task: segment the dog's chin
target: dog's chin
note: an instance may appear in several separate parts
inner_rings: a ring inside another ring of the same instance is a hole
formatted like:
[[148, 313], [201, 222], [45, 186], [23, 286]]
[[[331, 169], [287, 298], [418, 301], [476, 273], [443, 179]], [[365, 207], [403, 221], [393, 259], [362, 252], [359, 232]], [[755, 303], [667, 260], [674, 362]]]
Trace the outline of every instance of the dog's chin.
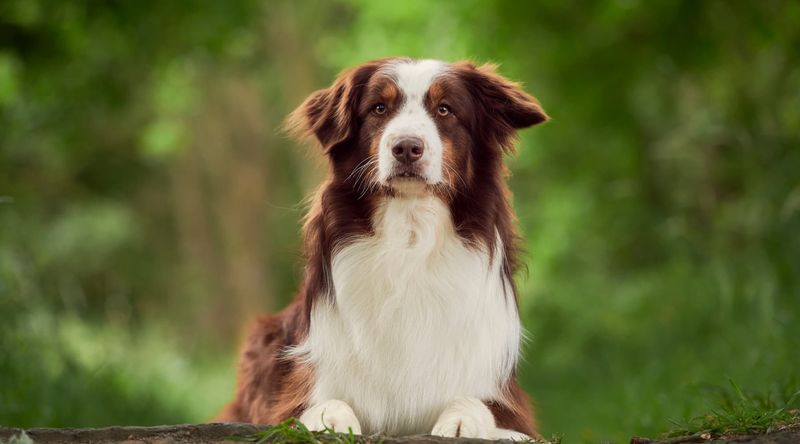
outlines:
[[429, 188], [426, 180], [422, 176], [414, 174], [403, 174], [401, 175], [394, 175], [387, 180], [386, 185], [394, 191], [398, 196], [409, 197], [421, 196], [429, 192]]

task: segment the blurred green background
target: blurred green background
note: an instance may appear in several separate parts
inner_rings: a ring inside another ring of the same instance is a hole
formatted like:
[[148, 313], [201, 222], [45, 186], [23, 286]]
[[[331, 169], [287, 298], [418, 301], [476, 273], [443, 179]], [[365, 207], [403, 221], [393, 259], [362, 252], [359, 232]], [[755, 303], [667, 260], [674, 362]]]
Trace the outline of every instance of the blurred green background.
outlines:
[[319, 153], [299, 147], [277, 131], [285, 115], [313, 90], [327, 85], [339, 70], [369, 59], [392, 55], [499, 62], [502, 74], [524, 82], [554, 119], [522, 134], [518, 156], [510, 159], [514, 202], [526, 240], [528, 272], [519, 275], [521, 313], [530, 336], [519, 377], [534, 399], [543, 433], [563, 435], [568, 442], [626, 441], [632, 434], [656, 435], [670, 428], [670, 421], [706, 412], [717, 388], [731, 378], [747, 390], [764, 391], [797, 383], [800, 357], [800, 3], [775, 1], [425, 1], [381, 2], [362, 0], [319, 2], [235, 0], [219, 2], [1, 0], [0, 5], [0, 424], [18, 426], [87, 426], [197, 422], [209, 419], [233, 393], [235, 352], [246, 325], [257, 313], [276, 310], [288, 302], [302, 274], [297, 252], [302, 202], [325, 174]]

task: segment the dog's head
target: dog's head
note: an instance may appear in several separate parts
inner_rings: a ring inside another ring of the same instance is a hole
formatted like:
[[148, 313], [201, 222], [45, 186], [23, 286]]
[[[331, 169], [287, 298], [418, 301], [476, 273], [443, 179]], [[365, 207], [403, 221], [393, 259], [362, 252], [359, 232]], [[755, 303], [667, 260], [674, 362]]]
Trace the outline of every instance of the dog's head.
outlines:
[[447, 199], [459, 193], [466, 193], [480, 185], [480, 178], [487, 174], [502, 172], [502, 152], [512, 149], [516, 130], [538, 124], [549, 119], [535, 99], [524, 92], [519, 85], [498, 75], [492, 65], [476, 66], [467, 62], [449, 63], [433, 60], [415, 60], [404, 58], [394, 58], [369, 62], [342, 73], [332, 86], [315, 92], [289, 117], [289, 125], [298, 132], [315, 136], [330, 159], [334, 181], [350, 182], [360, 197], [375, 193], [402, 194], [435, 193]]

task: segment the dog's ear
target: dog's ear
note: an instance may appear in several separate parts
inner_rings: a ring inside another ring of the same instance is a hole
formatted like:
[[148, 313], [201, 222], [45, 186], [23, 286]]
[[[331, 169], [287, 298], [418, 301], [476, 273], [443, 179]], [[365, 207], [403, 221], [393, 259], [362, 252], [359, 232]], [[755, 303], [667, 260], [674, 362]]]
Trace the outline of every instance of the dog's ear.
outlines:
[[513, 150], [513, 143], [516, 130], [529, 127], [547, 121], [549, 118], [542, 108], [537, 99], [523, 91], [520, 85], [503, 77], [496, 72], [496, 66], [492, 64], [485, 64], [478, 67], [468, 62], [461, 62], [454, 65], [457, 73], [463, 79], [470, 90], [481, 114], [480, 125], [482, 131], [488, 131], [498, 144], [508, 151]]
[[357, 129], [357, 111], [362, 91], [369, 79], [378, 67], [379, 63], [368, 63], [343, 72], [329, 88], [319, 90], [313, 93], [295, 110], [290, 114], [286, 122], [286, 129], [292, 134], [299, 137], [315, 136], [326, 154], [330, 153], [335, 147], [348, 141], [353, 137]]

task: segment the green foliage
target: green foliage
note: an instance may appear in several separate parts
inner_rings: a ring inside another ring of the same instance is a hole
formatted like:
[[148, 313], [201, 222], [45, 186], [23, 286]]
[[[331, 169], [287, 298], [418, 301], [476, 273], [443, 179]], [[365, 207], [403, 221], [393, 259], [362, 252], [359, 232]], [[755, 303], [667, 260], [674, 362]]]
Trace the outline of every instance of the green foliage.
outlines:
[[376, 442], [376, 444], [380, 444], [381, 440], [370, 439], [354, 435], [351, 428], [347, 433], [341, 433], [327, 427], [323, 430], [319, 431], [311, 431], [301, 422], [294, 418], [289, 419], [247, 437], [232, 437], [233, 440], [240, 441], [254, 442], [258, 444], [266, 443], [285, 444], [301, 443], [314, 444], [326, 443], [331, 444], [356, 444], [370, 442]]
[[769, 432], [783, 426], [800, 422], [800, 390], [790, 393], [789, 390], [796, 390], [797, 384], [784, 386], [782, 391], [777, 389], [774, 393], [747, 395], [731, 380], [731, 390], [722, 390], [720, 396], [720, 407], [704, 415], [684, 421], [676, 421], [673, 430], [667, 436], [705, 435], [711, 437], [730, 435], [755, 434]]
[[142, 424], [203, 421], [221, 407], [232, 386], [233, 353], [243, 327], [257, 312], [277, 309], [290, 299], [302, 270], [296, 258], [303, 197], [321, 180], [313, 159], [276, 131], [285, 115], [311, 91], [328, 84], [337, 71], [366, 59], [396, 55], [500, 62], [502, 74], [523, 82], [554, 120], [522, 133], [519, 154], [509, 159], [514, 202], [525, 239], [527, 272], [518, 276], [521, 314], [530, 335], [518, 376], [534, 399], [543, 434], [562, 433], [566, 442], [624, 441], [632, 435], [656, 435], [670, 427], [670, 418], [703, 418], [685, 422], [684, 431], [718, 430], [785, 419], [787, 397], [763, 403], [753, 396], [733, 397], [722, 408], [706, 403], [721, 380], [732, 378], [749, 392], [769, 393], [776, 381], [791, 381], [800, 366], [800, 56], [800, 6], [789, 2], [649, 1], [526, 2], [478, 0], [396, 3], [344, 0], [324, 3], [242, 0], [223, 2], [114, 2], [13, 0], [0, 3], [0, 381], [0, 423], [16, 426]]
[[6, 382], [0, 392], [0, 423], [20, 427], [43, 426], [103, 426], [119, 423], [135, 425], [158, 425], [166, 423], [199, 422], [208, 420], [232, 392], [234, 379], [231, 354], [225, 355], [226, 360], [189, 359], [164, 329], [151, 328], [147, 331], [130, 331], [111, 324], [96, 326], [66, 312], [56, 316], [27, 301], [9, 301], [0, 299], [0, 310], [6, 317], [0, 327], [0, 374]]
[[[255, 442], [257, 444], [267, 443], [284, 444], [302, 443], [311, 444], [353, 444], [370, 443], [381, 444], [384, 439], [380, 436], [368, 436], [354, 435], [351, 428], [347, 433], [338, 432], [326, 426], [324, 430], [318, 431], [311, 431], [301, 422], [294, 418], [290, 418], [278, 424], [269, 427], [250, 436], [241, 437], [237, 436], [228, 437], [230, 440], [237, 441]], [[549, 441], [526, 440], [520, 442], [532, 443], [543, 442], [547, 444], [560, 444], [560, 438], [555, 438]]]

